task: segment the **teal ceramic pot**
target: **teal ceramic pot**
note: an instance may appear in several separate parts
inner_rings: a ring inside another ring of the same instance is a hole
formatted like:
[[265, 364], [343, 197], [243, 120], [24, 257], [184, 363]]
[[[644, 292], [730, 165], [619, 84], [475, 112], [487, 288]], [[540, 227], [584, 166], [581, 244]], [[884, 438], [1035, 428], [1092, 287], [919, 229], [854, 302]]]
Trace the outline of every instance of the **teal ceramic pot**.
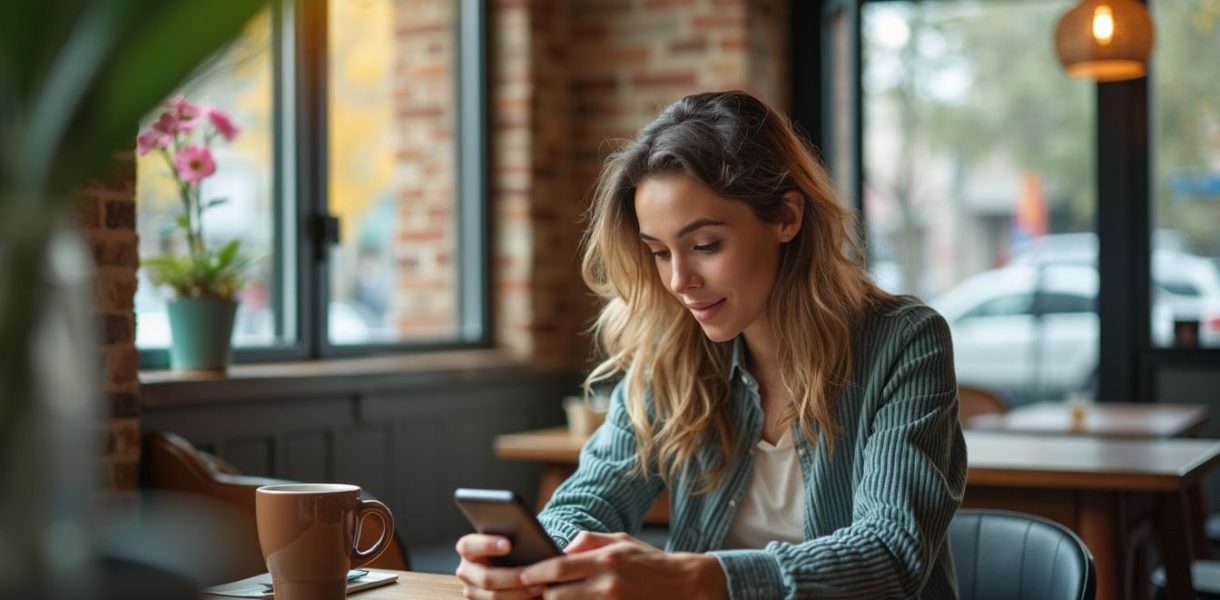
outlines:
[[167, 303], [172, 339], [170, 354], [171, 369], [182, 370], [225, 371], [230, 360], [232, 331], [237, 307], [237, 301], [206, 298], [178, 298]]

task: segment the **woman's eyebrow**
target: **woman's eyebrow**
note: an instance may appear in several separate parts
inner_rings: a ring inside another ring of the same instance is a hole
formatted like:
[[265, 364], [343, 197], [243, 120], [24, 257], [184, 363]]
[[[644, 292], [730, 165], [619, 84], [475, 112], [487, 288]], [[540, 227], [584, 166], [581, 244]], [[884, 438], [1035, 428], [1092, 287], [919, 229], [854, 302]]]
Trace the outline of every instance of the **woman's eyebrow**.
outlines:
[[[701, 218], [695, 220], [681, 228], [677, 234], [677, 238], [682, 238], [699, 229], [704, 227], [722, 225], [726, 225], [724, 221], [719, 221], [707, 218]], [[654, 237], [644, 233], [640, 232], [639, 236], [641, 240], [654, 242], [659, 241]]]

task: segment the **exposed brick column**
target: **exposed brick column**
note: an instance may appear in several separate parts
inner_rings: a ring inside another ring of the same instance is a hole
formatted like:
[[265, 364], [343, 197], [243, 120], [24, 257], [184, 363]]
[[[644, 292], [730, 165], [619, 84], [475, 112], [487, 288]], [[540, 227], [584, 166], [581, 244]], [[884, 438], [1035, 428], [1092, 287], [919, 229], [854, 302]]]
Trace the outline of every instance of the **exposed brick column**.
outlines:
[[595, 315], [594, 303], [580, 279], [578, 243], [589, 191], [616, 140], [630, 137], [665, 105], [691, 92], [742, 88], [759, 95], [782, 110], [790, 104], [786, 4], [781, 0], [611, 0], [495, 0], [492, 5], [493, 215], [497, 237], [493, 270], [496, 297], [497, 341], [535, 363], [585, 367], [589, 356], [588, 340], [579, 335]]
[[107, 178], [90, 182], [79, 194], [81, 223], [85, 239], [92, 248], [96, 264], [97, 316], [99, 323], [104, 389], [107, 405], [101, 412], [101, 426], [106, 440], [105, 453], [100, 459], [106, 488], [115, 498], [136, 497], [140, 455], [140, 409], [138, 375], [139, 356], [135, 346], [135, 318], [133, 305], [138, 264], [138, 244], [135, 226], [135, 161], [133, 151], [116, 154], [112, 171]]
[[394, 90], [398, 147], [396, 161], [398, 227], [394, 240], [396, 270], [394, 304], [390, 310], [397, 329], [417, 335], [442, 337], [456, 333], [457, 284], [453, 265], [456, 242], [456, 101], [454, 94], [457, 58], [453, 29], [456, 17], [453, 0], [396, 0], [394, 13], [396, 44]]
[[534, 349], [530, 280], [535, 237], [531, 211], [534, 159], [533, 155], [535, 110], [531, 103], [534, 92], [530, 0], [493, 0], [490, 23], [492, 63], [490, 67], [491, 119], [491, 166], [490, 199], [494, 233], [494, 245], [492, 266], [495, 335], [498, 345], [524, 358], [532, 358]]

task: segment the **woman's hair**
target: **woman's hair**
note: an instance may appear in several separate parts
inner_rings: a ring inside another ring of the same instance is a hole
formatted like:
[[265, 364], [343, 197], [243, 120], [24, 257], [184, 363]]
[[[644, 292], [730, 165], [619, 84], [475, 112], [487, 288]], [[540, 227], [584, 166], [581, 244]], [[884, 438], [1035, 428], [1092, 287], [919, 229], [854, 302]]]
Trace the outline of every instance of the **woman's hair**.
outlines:
[[784, 424], [796, 418], [808, 440], [816, 442], [820, 431], [830, 449], [835, 438], [834, 402], [852, 374], [852, 333], [868, 303], [888, 297], [871, 282], [859, 261], [852, 214], [839, 205], [828, 176], [786, 118], [744, 91], [692, 94], [670, 105], [635, 137], [607, 158], [595, 189], [583, 243], [583, 276], [588, 286], [607, 301], [592, 329], [605, 359], [586, 378], [586, 394], [597, 384], [626, 376], [626, 408], [637, 435], [640, 474], [654, 463], [665, 480], [672, 481], [705, 443], [719, 443], [719, 463], [710, 467], [701, 489], [709, 489], [726, 473], [736, 436], [729, 420], [728, 401], [732, 342], [711, 342], [682, 304], [672, 296], [658, 276], [653, 256], [641, 242], [634, 202], [638, 185], [648, 177], [681, 172], [724, 197], [745, 203], [761, 221], [775, 224], [780, 218], [784, 193], [798, 191], [805, 204], [799, 233], [781, 248], [777, 277], [766, 308], [779, 350], [778, 365], [783, 385], [795, 402]]

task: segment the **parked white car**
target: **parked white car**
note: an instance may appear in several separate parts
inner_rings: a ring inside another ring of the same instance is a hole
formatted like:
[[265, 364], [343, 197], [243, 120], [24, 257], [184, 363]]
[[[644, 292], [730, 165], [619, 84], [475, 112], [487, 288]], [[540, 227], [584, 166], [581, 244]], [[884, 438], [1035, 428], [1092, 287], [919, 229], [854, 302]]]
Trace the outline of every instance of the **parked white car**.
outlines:
[[1098, 357], [1098, 320], [1095, 308], [1098, 280], [1097, 269], [1076, 265], [1018, 265], [985, 272], [968, 279], [931, 303], [948, 321], [952, 332], [957, 378], [960, 384], [981, 387], [1000, 392], [1014, 405], [1038, 398], [1060, 397], [1068, 391], [1086, 389], [1093, 385]]
[[[958, 382], [998, 391], [1015, 405], [1038, 399], [1060, 398], [1069, 391], [1091, 389], [1095, 386], [1098, 351], [1098, 319], [1094, 305], [1098, 290], [1098, 273], [1087, 252], [1062, 252], [1042, 258], [1019, 257], [1009, 266], [974, 275], [930, 303], [949, 321], [953, 336]], [[1159, 249], [1153, 256], [1152, 341], [1155, 346], [1172, 346], [1175, 320], [1198, 320], [1200, 345], [1220, 347], [1220, 275], [1211, 260], [1180, 252]]]

